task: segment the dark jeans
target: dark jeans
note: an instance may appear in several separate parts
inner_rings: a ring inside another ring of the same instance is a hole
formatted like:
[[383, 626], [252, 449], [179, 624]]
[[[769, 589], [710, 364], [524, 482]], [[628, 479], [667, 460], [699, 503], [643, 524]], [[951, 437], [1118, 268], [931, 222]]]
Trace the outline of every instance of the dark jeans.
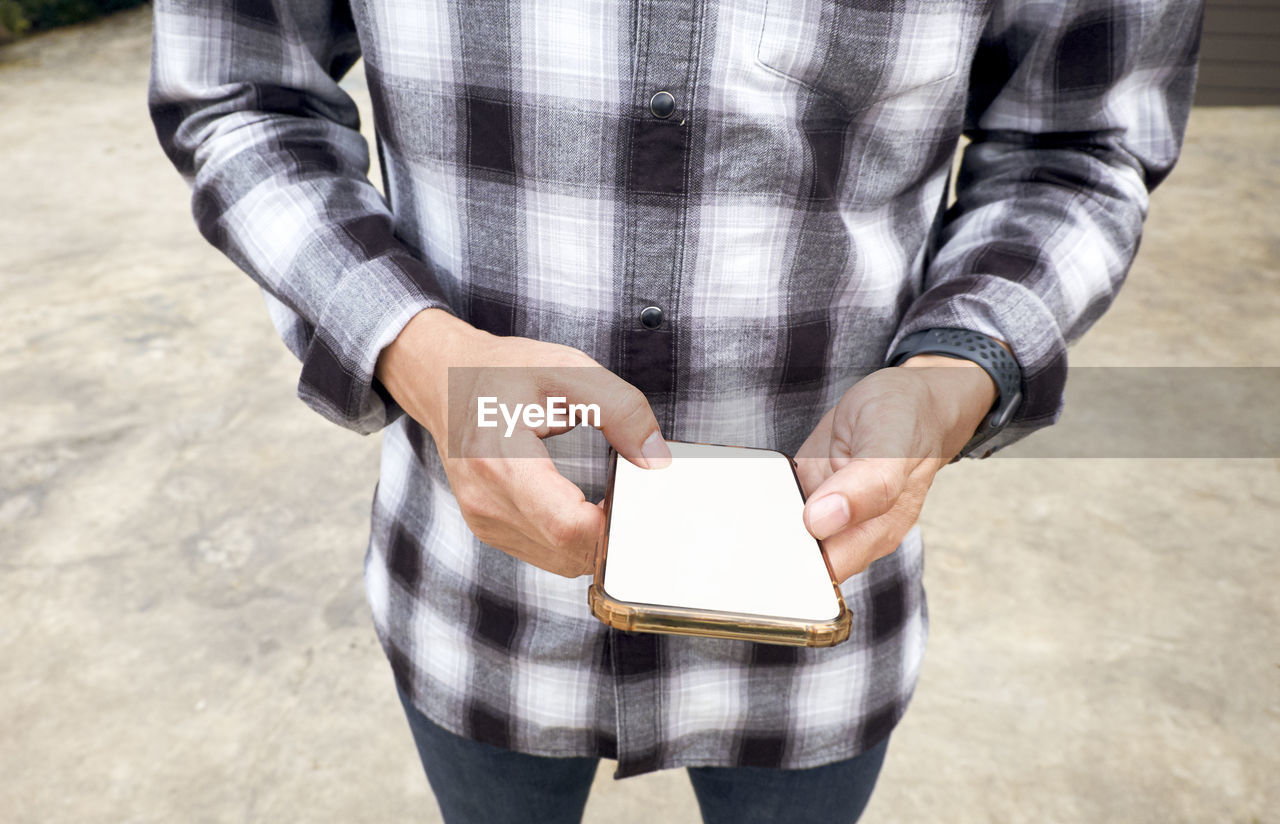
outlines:
[[[427, 719], [401, 695], [417, 749], [446, 824], [567, 824], [580, 822], [599, 759], [591, 757], [542, 757], [510, 751], [459, 737]], [[687, 769], [705, 823], [714, 824], [850, 824], [858, 819], [870, 798], [887, 749], [887, 739], [869, 751], [851, 759], [810, 769], [728, 768], [697, 767]]]

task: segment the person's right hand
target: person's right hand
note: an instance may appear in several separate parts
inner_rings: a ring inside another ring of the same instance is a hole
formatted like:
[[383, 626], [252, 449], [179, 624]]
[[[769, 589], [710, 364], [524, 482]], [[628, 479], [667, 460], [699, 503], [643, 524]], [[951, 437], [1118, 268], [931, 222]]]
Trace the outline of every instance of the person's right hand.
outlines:
[[477, 398], [490, 395], [513, 410], [516, 404], [536, 404], [545, 408], [547, 397], [565, 397], [568, 403], [595, 404], [600, 408], [600, 429], [620, 455], [643, 468], [662, 468], [670, 462], [670, 453], [644, 394], [572, 347], [517, 337], [498, 337], [479, 330], [440, 309], [428, 309], [415, 316], [379, 357], [375, 374], [402, 408], [433, 435], [451, 486], [467, 524], [482, 541], [538, 567], [571, 578], [587, 573], [594, 568], [596, 543], [605, 523], [602, 508], [585, 500], [582, 491], [557, 471], [541, 439], [565, 431], [542, 426], [530, 428], [519, 422], [509, 438], [501, 414], [496, 428], [477, 427]]

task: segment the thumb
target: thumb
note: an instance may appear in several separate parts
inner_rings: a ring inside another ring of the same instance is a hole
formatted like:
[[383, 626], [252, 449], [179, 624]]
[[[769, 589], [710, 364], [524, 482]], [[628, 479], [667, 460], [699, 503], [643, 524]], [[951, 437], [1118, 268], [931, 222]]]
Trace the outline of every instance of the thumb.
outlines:
[[853, 524], [864, 522], [884, 514], [894, 506], [905, 488], [908, 471], [908, 461], [896, 458], [854, 458], [820, 485], [811, 496], [804, 509], [804, 519], [807, 530], [816, 538], [822, 540], [841, 531]]
[[580, 375], [574, 393], [584, 400], [589, 399], [600, 406], [600, 428], [606, 439], [618, 453], [641, 468], [656, 469], [670, 465], [671, 452], [660, 431], [659, 425], [646, 397], [639, 389], [604, 368], [593, 368]]
[[[837, 407], [828, 457], [837, 470], [811, 492], [804, 511], [805, 524], [810, 533], [820, 540], [884, 514], [893, 508], [902, 494], [918, 455], [918, 415], [913, 403], [904, 403], [897, 395], [880, 393], [860, 394], [857, 386]], [[852, 408], [840, 414], [847, 401], [852, 400]]]

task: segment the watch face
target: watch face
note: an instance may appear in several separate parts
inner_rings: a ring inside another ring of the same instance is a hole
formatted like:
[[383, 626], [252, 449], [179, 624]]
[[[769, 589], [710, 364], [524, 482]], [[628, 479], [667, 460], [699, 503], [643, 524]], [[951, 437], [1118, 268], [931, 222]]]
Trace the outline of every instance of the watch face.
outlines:
[[995, 417], [992, 421], [991, 425], [997, 432], [1003, 429], [1010, 421], [1021, 402], [1022, 396], [1020, 391], [1014, 391], [1006, 404], [1002, 395], [998, 402], [998, 407], [995, 413]]

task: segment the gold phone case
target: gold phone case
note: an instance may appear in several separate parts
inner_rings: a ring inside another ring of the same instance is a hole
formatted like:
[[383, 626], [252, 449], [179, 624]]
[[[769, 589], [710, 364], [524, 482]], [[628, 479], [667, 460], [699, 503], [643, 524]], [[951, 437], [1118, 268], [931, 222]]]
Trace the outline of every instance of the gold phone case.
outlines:
[[[744, 640], [775, 644], [816, 647], [832, 646], [846, 640], [850, 634], [851, 618], [832, 573], [829, 561], [817, 540], [814, 548], [821, 553], [839, 606], [838, 614], [833, 620], [816, 622], [807, 620], [623, 601], [611, 597], [604, 587], [618, 454], [610, 448], [608, 480], [605, 500], [606, 524], [597, 551], [595, 575], [589, 590], [589, 602], [592, 614], [609, 626], [624, 631], [650, 632]], [[798, 488], [803, 496], [794, 461], [785, 455]]]

